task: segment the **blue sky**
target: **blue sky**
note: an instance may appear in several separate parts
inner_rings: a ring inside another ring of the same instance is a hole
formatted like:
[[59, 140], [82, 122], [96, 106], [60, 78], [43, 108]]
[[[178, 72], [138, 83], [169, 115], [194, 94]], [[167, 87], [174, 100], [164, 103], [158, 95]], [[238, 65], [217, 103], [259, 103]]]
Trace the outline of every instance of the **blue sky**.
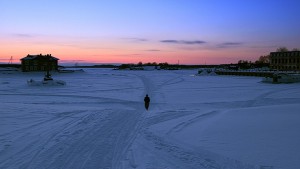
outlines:
[[10, 56], [20, 58], [29, 53], [52, 53], [64, 60], [77, 60], [97, 62], [132, 62], [140, 61], [147, 62], [161, 61], [174, 62], [181, 59], [183, 63], [223, 63], [236, 62], [241, 59], [254, 60], [261, 55], [265, 55], [279, 47], [284, 46], [291, 48], [300, 48], [300, 16], [298, 12], [300, 1], [294, 0], [246, 0], [242, 1], [234, 0], [155, 0], [148, 1], [132, 0], [75, 0], [71, 1], [63, 0], [0, 0], [0, 17], [1, 21], [0, 36], [0, 42], [1, 48], [0, 59], [4, 60]]

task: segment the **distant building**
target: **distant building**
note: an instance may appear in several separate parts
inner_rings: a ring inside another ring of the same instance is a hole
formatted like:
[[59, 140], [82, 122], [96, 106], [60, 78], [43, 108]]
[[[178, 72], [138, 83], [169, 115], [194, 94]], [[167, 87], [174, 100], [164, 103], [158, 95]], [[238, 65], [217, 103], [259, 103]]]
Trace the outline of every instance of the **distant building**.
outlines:
[[54, 70], [58, 70], [58, 61], [59, 59], [52, 56], [50, 55], [52, 54], [42, 55], [43, 54], [35, 55], [30, 55], [28, 54], [27, 56], [21, 59], [21, 65], [22, 71], [45, 71], [49, 70], [50, 71]]
[[270, 67], [271, 69], [282, 70], [291, 71], [300, 70], [300, 51], [289, 51], [287, 52], [271, 52], [270, 55]]

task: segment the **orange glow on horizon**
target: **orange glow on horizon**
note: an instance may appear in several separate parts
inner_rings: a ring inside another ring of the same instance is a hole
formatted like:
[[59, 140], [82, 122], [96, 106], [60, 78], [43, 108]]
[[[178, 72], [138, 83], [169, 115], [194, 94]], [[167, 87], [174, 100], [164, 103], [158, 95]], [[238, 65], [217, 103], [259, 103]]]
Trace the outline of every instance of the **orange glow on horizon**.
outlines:
[[[236, 63], [241, 59], [254, 61], [253, 60], [257, 59], [260, 55], [264, 55], [265, 53], [258, 54], [255, 50], [245, 52], [244, 49], [226, 50], [220, 50], [202, 49], [196, 50], [178, 49], [165, 45], [165, 46], [154, 44], [146, 45], [148, 44], [136, 44], [115, 42], [109, 41], [107, 43], [101, 42], [91, 42], [87, 41], [83, 45], [78, 42], [68, 45], [58, 40], [57, 45], [55, 40], [48, 40], [47, 43], [35, 43], [13, 40], [8, 40], [6, 44], [2, 39], [0, 42], [1, 47], [0, 62], [4, 63], [8, 62], [11, 56], [14, 58], [13, 63], [20, 63], [20, 59], [30, 54], [49, 54], [60, 59], [59, 63], [136, 63], [141, 62], [146, 63], [151, 62], [162, 63], [167, 62], [170, 64], [177, 64], [178, 62], [181, 64], [221, 64]], [[155, 46], [159, 46], [158, 50], [145, 50], [148, 49], [156, 49]]]

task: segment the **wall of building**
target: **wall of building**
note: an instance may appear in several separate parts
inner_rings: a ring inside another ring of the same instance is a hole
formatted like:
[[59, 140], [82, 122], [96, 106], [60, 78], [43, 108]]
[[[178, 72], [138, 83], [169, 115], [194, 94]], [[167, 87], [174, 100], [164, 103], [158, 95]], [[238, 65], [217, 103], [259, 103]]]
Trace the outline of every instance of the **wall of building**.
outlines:
[[300, 69], [300, 51], [292, 51], [288, 52], [271, 52], [270, 55], [270, 65], [271, 69], [281, 70], [292, 71], [299, 71]]
[[51, 70], [56, 70], [58, 69], [58, 65], [57, 61], [47, 61], [31, 60], [23, 60], [22, 63], [22, 70], [25, 71], [44, 71], [48, 70], [53, 71]]

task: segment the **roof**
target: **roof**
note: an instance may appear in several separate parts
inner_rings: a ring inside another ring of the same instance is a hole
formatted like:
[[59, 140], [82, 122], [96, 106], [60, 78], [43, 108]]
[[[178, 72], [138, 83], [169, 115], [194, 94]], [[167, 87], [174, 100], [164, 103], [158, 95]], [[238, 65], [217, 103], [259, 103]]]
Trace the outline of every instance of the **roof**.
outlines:
[[50, 55], [52, 54], [42, 55], [43, 54], [35, 55], [30, 55], [28, 54], [27, 56], [21, 59], [22, 60], [60, 60], [57, 58]]
[[270, 52], [271, 55], [276, 54], [282, 54], [293, 53], [300, 54], [300, 51], [288, 51], [284, 52]]

